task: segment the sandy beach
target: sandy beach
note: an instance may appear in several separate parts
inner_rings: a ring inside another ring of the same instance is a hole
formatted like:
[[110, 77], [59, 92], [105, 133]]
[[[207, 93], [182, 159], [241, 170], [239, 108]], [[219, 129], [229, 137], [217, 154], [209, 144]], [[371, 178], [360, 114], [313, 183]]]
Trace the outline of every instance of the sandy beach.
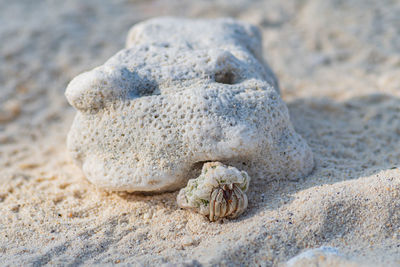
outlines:
[[[323, 246], [337, 248], [339, 255], [316, 257], [303, 262], [304, 266], [400, 266], [400, 1], [337, 0], [271, 1], [148, 1], [142, 0], [94, 1], [27, 1], [4, 1], [0, 3], [0, 155], [0, 266], [78, 265], [113, 264], [147, 266], [284, 266], [286, 261], [307, 250]], [[105, 192], [90, 184], [69, 156], [66, 147], [66, 137], [76, 111], [67, 103], [64, 92], [69, 81], [80, 73], [98, 66], [124, 47], [125, 38], [131, 26], [145, 19], [164, 15], [201, 18], [232, 17], [259, 26], [262, 33], [264, 57], [279, 79], [282, 97], [288, 106], [292, 122], [296, 130], [307, 142], [314, 154], [315, 168], [309, 176], [297, 181], [252, 181], [248, 194], [249, 205], [245, 213], [237, 219], [211, 223], [202, 215], [181, 209], [175, 204], [178, 192], [150, 195]]]

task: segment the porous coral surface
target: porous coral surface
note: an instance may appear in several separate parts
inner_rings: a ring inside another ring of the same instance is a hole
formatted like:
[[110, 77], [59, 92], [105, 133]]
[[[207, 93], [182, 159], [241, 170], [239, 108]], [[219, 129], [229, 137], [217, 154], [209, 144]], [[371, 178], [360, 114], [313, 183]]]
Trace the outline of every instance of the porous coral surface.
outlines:
[[186, 183], [201, 166], [201, 162], [218, 161], [246, 170], [252, 177], [267, 180], [287, 178], [294, 179], [303, 177], [310, 172], [313, 166], [312, 153], [304, 140], [294, 131], [289, 118], [287, 107], [280, 97], [275, 78], [267, 65], [262, 62], [260, 32], [253, 26], [230, 19], [200, 20], [161, 18], [141, 23], [132, 29], [128, 38], [128, 48], [119, 52], [102, 66], [80, 75], [71, 81], [66, 91], [67, 99], [78, 111], [68, 137], [68, 148], [90, 181], [104, 189], [126, 191], [161, 191], [177, 189]]

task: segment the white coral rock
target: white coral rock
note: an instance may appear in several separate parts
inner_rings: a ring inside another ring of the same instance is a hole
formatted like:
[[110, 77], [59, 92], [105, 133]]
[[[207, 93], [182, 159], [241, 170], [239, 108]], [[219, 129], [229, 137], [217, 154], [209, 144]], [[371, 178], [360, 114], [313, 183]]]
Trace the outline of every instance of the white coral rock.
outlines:
[[270, 69], [262, 60], [260, 35], [258, 29], [253, 26], [230, 19], [202, 20], [159, 18], [140, 23], [132, 29], [129, 35], [126, 49], [122, 50], [101, 66], [78, 76], [67, 86], [66, 95], [69, 102], [78, 111], [68, 136], [68, 149], [89, 180], [99, 187], [109, 190], [161, 192], [180, 188], [198, 174], [204, 161], [218, 161], [245, 171], [254, 179], [264, 179], [297, 178], [307, 175], [313, 167], [312, 153], [306, 143], [293, 129], [286, 106], [280, 97], [276, 81]]

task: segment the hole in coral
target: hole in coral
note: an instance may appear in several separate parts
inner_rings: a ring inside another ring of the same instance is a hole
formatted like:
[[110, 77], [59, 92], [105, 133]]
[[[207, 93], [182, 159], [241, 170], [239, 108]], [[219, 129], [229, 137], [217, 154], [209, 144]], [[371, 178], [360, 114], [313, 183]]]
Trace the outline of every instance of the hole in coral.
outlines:
[[234, 84], [236, 82], [235, 79], [235, 75], [232, 71], [229, 70], [225, 71], [216, 73], [214, 78], [216, 82], [224, 84]]

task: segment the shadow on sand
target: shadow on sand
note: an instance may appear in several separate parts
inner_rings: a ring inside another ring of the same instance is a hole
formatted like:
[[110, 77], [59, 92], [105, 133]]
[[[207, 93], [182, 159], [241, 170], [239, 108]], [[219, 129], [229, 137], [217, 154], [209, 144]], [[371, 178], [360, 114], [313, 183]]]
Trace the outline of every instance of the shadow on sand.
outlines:
[[[375, 94], [354, 98], [342, 102], [338, 102], [327, 99], [321, 99], [309, 98], [296, 100], [288, 104], [291, 120], [296, 130], [308, 143], [314, 154], [315, 166], [313, 172], [307, 177], [296, 182], [286, 181], [273, 181], [266, 183], [262, 181], [254, 181], [251, 185], [255, 197], [263, 193], [265, 196], [259, 200], [271, 203], [271, 198], [279, 198], [283, 194], [289, 195], [308, 188], [325, 184], [332, 184], [344, 181], [372, 175], [381, 171], [394, 168], [400, 165], [400, 151], [396, 148], [400, 147], [400, 99], [393, 96], [381, 94]], [[248, 217], [260, 211], [256, 208], [247, 212]]]
[[[342, 102], [338, 102], [327, 99], [321, 99], [309, 98], [296, 100], [288, 104], [291, 120], [296, 130], [307, 142], [314, 153], [315, 167], [312, 173], [307, 177], [296, 182], [279, 180], [266, 182], [261, 179], [251, 181], [249, 196], [250, 204], [246, 214], [237, 220], [240, 221], [255, 215], [272, 202], [281, 203], [279, 199], [282, 194], [290, 195], [302, 190], [319, 185], [335, 183], [371, 175], [382, 170], [393, 168], [400, 162], [400, 152], [395, 148], [400, 146], [400, 99], [393, 96], [381, 94], [375, 94], [354, 98]], [[170, 209], [178, 208], [174, 202], [177, 192], [158, 195], [126, 194], [119, 194], [121, 198], [130, 201], [161, 202]], [[276, 208], [280, 205], [270, 208]]]

